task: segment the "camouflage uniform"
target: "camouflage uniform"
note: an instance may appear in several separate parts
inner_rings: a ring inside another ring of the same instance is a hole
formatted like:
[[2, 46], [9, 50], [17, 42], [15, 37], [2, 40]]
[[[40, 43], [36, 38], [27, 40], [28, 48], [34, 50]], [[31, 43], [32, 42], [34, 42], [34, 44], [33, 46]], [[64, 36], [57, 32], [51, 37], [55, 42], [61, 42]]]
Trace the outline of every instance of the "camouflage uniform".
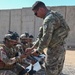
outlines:
[[41, 34], [42, 34], [41, 39], [38, 39], [38, 42], [37, 41], [35, 45], [37, 45], [37, 44], [39, 41], [39, 45], [37, 49], [39, 52], [43, 52], [43, 49], [46, 48], [47, 48], [47, 55], [45, 65], [46, 71], [46, 75], [60, 75], [61, 71], [62, 71], [65, 58], [65, 53], [64, 44], [64, 40], [67, 36], [68, 35], [67, 32], [69, 31], [69, 27], [68, 26], [63, 18], [59, 13], [51, 11], [48, 11], [48, 12], [45, 17], [43, 23], [43, 30]]
[[[35, 53], [29, 56], [25, 60], [29, 60], [27, 62], [29, 61], [30, 63], [35, 63], [37, 60], [34, 59], [34, 56], [39, 55], [39, 53], [37, 54], [37, 53]], [[23, 50], [25, 50], [26, 48], [31, 47], [34, 45], [32, 43], [31, 41], [28, 41], [28, 43], [25, 44], [23, 44], [25, 42], [21, 43], [21, 46], [22, 46]], [[35, 71], [31, 69], [29, 72], [30, 75], [32, 74], [33, 75], [34, 74], [34, 75], [38, 75], [39, 74], [41, 75], [41, 72], [44, 72], [43, 68], [43, 69], [37, 72], [35, 74], [33, 72]], [[41, 26], [39, 31], [40, 31], [40, 34], [39, 34], [39, 40], [42, 35], [41, 32], [43, 30], [41, 29], [42, 27]], [[26, 36], [24, 35], [19, 38], [21, 39], [22, 42], [22, 38], [25, 39], [26, 37], [23, 37], [23, 36]], [[30, 37], [26, 39], [32, 40], [32, 38]], [[21, 52], [21, 53], [24, 53], [24, 52]], [[25, 64], [25, 61], [24, 61], [24, 64]], [[24, 41], [24, 40], [23, 40]], [[19, 50], [20, 50], [20, 49]], [[33, 74], [32, 74], [33, 73]]]
[[[19, 75], [24, 75], [22, 74], [26, 75], [30, 75], [29, 74], [26, 70], [26, 69], [30, 64], [30, 62], [32, 61], [28, 60], [28, 57], [24, 57], [18, 60], [19, 64], [20, 64], [24, 67], [23, 71], [20, 72]], [[16, 47], [18, 55], [16, 56], [18, 57], [22, 55], [25, 55], [25, 49], [28, 48], [28, 45], [25, 45], [21, 43], [22, 44], [17, 44]]]
[[[13, 66], [8, 66], [4, 64], [7, 64], [8, 62], [12, 64], [13, 64], [12, 61], [10, 61], [10, 58], [15, 56], [15, 51], [13, 50], [13, 48], [9, 48], [4, 45], [2, 45], [0, 46], [0, 75], [17, 75], [14, 72], [11, 71], [12, 68], [13, 68]], [[13, 53], [14, 52], [14, 53]]]
[[[24, 70], [23, 69], [21, 65], [18, 64], [20, 63], [16, 63], [19, 61], [17, 60], [21, 58], [16, 57], [17, 53], [17, 51], [15, 47], [16, 43], [17, 45], [18, 39], [18, 35], [17, 37], [16, 33], [11, 33], [13, 34], [5, 34], [4, 39], [4, 44], [2, 45], [0, 45], [0, 64], [1, 74], [6, 75], [18, 75], [20, 71]], [[6, 71], [5, 72], [5, 70], [6, 70]]]

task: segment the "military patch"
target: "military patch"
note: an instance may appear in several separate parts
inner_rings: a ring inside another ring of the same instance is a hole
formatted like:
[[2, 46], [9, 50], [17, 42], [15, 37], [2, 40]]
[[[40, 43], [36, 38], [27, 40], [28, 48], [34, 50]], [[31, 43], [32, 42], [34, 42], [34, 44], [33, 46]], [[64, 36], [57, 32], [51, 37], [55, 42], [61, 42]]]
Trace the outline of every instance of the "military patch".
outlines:
[[47, 29], [47, 25], [44, 25], [43, 29], [44, 28], [45, 31]]

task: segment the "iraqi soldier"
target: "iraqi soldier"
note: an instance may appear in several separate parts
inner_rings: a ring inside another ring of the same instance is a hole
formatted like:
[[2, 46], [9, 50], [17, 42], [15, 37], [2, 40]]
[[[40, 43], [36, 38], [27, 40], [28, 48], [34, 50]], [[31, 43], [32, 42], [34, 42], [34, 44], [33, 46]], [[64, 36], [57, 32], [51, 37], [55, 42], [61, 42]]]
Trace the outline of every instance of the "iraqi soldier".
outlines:
[[24, 50], [29, 47], [28, 44], [29, 34], [27, 33], [23, 34], [21, 34], [20, 38], [21, 44]]
[[16, 42], [17, 44], [17, 39], [19, 39], [15, 36], [10, 34], [5, 34], [4, 39], [4, 44], [0, 45], [0, 75], [2, 74], [3, 75], [17, 75], [15, 73], [10, 70], [14, 67], [15, 59], [11, 59], [16, 56], [15, 55], [16, 52], [13, 48], [15, 44]]
[[[18, 42], [18, 37], [16, 33], [12, 33], [10, 34], [6, 34], [4, 38], [4, 44], [0, 45], [0, 74], [5, 75], [18, 75], [21, 71], [25, 69], [20, 63], [20, 62], [24, 55], [22, 55], [18, 56], [17, 53], [18, 51], [16, 49], [16, 47], [15, 47]], [[16, 55], [17, 55], [17, 56], [16, 57]]]
[[[27, 37], [26, 34], [22, 34], [20, 37], [21, 43], [21, 45], [24, 45], [21, 47], [25, 47], [23, 48], [25, 51], [26, 48], [34, 46], [33, 45], [33, 36], [31, 35]], [[34, 65], [37, 61], [38, 62], [40, 61], [37, 59], [41, 59], [39, 60], [43, 59], [39, 53], [37, 52], [34, 53], [26, 58], [24, 59], [26, 60], [30, 61], [28, 62]], [[40, 72], [36, 72], [36, 69], [35, 71], [31, 69], [29, 72], [30, 75], [33, 75], [35, 73], [39, 74], [41, 71]], [[42, 61], [39, 62], [42, 63]], [[40, 28], [40, 30], [41, 30], [41, 29]], [[40, 35], [41, 35], [41, 34], [40, 33]], [[24, 52], [23, 51], [23, 53], [24, 53]], [[39, 55], [40, 55], [40, 56], [39, 57]], [[40, 65], [40, 64], [39, 63], [39, 65]], [[34, 67], [33, 66], [33, 68], [34, 68]]]
[[[21, 51], [20, 51], [22, 55], [25, 51], [26, 48], [30, 47], [30, 46], [32, 46], [32, 36], [29, 36], [29, 34], [28, 33], [25, 33], [25, 34], [21, 34], [21, 36], [20, 36], [20, 41], [22, 42], [19, 45], [21, 45], [19, 46], [21, 48]], [[27, 58], [23, 58], [23, 62], [25, 63], [23, 64], [25, 66], [29, 64], [32, 64], [35, 63], [35, 60], [31, 56], [28, 56]], [[21, 72], [22, 75], [23, 73], [27, 72], [24, 70], [23, 72]], [[28, 74], [31, 75], [31, 73]], [[18, 49], [20, 49], [18, 48]], [[17, 45], [18, 46], [18, 45]], [[21, 46], [21, 47], [20, 46]], [[33, 74], [32, 75], [33, 75]]]
[[[47, 52], [46, 52], [47, 54], [45, 63], [46, 75], [60, 75], [62, 71], [65, 58], [65, 52], [64, 43], [65, 39], [68, 35], [69, 30], [70, 30], [68, 26], [63, 18], [63, 16], [57, 12], [56, 11], [48, 10], [44, 3], [40, 1], [37, 1], [33, 4], [32, 9], [33, 11], [35, 16], [39, 17], [43, 19], [43, 29], [42, 36], [40, 40], [37, 41], [39, 41], [39, 45], [38, 46], [37, 51], [41, 52], [39, 53], [43, 52], [44, 49], [47, 48]], [[35, 48], [36, 44], [32, 47], [27, 49], [26, 48], [26, 53], [29, 53], [30, 52]]]

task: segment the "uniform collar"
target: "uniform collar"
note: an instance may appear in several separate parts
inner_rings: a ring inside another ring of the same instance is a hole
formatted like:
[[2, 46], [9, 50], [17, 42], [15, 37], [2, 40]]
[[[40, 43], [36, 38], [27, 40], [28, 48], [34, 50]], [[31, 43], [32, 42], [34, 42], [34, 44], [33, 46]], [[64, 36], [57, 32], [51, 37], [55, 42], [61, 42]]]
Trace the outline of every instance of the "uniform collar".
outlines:
[[43, 19], [47, 18], [45, 17], [48, 16], [50, 14], [51, 10], [48, 10], [48, 11]]

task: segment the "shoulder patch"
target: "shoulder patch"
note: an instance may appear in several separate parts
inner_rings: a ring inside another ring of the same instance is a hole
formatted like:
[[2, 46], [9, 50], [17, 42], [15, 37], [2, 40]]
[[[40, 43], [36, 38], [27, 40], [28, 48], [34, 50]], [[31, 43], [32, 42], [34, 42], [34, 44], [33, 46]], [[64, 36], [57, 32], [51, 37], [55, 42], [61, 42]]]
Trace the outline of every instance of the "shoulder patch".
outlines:
[[47, 28], [47, 25], [44, 25], [44, 30], [48, 29]]

